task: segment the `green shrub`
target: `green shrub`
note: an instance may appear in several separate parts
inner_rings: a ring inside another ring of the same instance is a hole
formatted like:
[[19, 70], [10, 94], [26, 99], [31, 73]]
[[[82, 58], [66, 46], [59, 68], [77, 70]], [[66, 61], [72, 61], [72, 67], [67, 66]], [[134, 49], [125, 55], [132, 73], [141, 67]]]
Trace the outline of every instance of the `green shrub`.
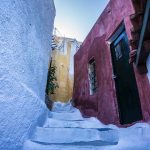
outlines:
[[57, 81], [56, 74], [56, 69], [57, 69], [55, 65], [50, 65], [48, 73], [47, 85], [46, 92], [48, 96], [49, 92], [51, 94], [55, 94], [55, 89], [58, 88], [59, 88]]

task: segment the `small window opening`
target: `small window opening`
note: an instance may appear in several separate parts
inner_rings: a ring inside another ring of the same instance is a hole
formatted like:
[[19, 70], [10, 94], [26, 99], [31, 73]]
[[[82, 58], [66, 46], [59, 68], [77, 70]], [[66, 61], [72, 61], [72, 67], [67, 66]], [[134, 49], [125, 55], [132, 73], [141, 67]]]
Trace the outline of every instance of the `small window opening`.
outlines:
[[116, 59], [119, 60], [122, 56], [121, 47], [119, 43], [115, 48]]
[[96, 66], [95, 59], [94, 58], [90, 60], [88, 68], [89, 79], [90, 89], [90, 95], [94, 95], [92, 94], [96, 93], [97, 86], [95, 85], [97, 85], [96, 80]]

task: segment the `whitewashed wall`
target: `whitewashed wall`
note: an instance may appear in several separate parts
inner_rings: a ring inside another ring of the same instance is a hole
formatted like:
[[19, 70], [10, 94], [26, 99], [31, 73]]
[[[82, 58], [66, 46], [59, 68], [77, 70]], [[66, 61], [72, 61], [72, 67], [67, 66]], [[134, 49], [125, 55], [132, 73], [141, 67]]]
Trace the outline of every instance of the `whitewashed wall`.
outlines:
[[73, 78], [74, 72], [74, 56], [77, 51], [78, 47], [77, 49], [77, 44], [79, 46], [83, 43], [79, 42], [76, 42], [78, 41], [74, 40], [71, 45], [71, 49], [70, 58], [70, 64], [69, 69], [69, 73]]
[[70, 60], [69, 73], [72, 77], [74, 74], [74, 54], [75, 54], [77, 50], [76, 47], [76, 43], [74, 42], [72, 42], [71, 47]]
[[150, 83], [150, 53], [149, 56], [147, 60], [147, 65], [148, 71], [147, 75]]
[[55, 9], [54, 5], [53, 0], [1, 0], [0, 3], [0, 150], [19, 150], [23, 142], [27, 137], [30, 132], [34, 129], [35, 125], [43, 122], [46, 115], [46, 107], [44, 103], [45, 91], [46, 84], [47, 78], [47, 73], [50, 54], [51, 37], [53, 25], [55, 14]]

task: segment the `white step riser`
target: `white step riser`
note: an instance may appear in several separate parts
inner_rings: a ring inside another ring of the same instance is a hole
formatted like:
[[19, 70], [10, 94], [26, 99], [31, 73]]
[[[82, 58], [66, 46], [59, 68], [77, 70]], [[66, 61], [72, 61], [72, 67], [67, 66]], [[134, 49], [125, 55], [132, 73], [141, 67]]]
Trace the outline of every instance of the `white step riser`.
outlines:
[[60, 120], [68, 120], [69, 121], [70, 120], [71, 121], [84, 120], [84, 119], [80, 113], [78, 112], [72, 113], [68, 113], [62, 112], [64, 113], [51, 112], [50, 114], [49, 112], [49, 117], [52, 118], [54, 118]]
[[[44, 145], [32, 142], [33, 141], [26, 141], [26, 142], [22, 150], [148, 150], [150, 149], [149, 142], [150, 141], [144, 142], [146, 143], [142, 142], [142, 144], [140, 138], [139, 140], [129, 139], [131, 143], [130, 144], [129, 146], [128, 143], [129, 145], [129, 140], [128, 142], [123, 141], [121, 142], [117, 145], [101, 146], [74, 146], [70, 145], [72, 146], [56, 145]], [[132, 144], [132, 142], [133, 142], [135, 143]]]
[[101, 124], [98, 120], [91, 118], [93, 119], [87, 119], [83, 121], [73, 121], [59, 120], [51, 118], [50, 118], [45, 122], [47, 123], [43, 126], [46, 128], [92, 128], [94, 129], [105, 128], [108, 126]]
[[108, 146], [109, 144], [113, 144], [117, 142], [118, 142], [118, 135], [117, 131], [113, 130], [110, 130], [106, 129], [106, 131], [101, 131], [94, 129], [87, 129], [73, 128], [75, 129], [69, 128], [40, 128], [38, 127], [35, 133], [35, 134], [32, 138], [33, 141], [44, 143], [54, 144], [55, 143], [60, 144], [64, 143], [62, 144], [81, 142], [94, 142], [94, 140], [96, 145], [97, 143], [97, 141], [102, 142], [108, 142]]
[[70, 112], [79, 111], [70, 104], [72, 103], [64, 103], [66, 104], [58, 103], [56, 104], [55, 102], [52, 109], [52, 111], [59, 112], [67, 112], [65, 111]]
[[[74, 146], [70, 145], [72, 146], [57, 145], [43, 145], [29, 141], [27, 141], [24, 146], [22, 150], [108, 150], [108, 147], [104, 146]], [[109, 146], [110, 148], [115, 146]]]

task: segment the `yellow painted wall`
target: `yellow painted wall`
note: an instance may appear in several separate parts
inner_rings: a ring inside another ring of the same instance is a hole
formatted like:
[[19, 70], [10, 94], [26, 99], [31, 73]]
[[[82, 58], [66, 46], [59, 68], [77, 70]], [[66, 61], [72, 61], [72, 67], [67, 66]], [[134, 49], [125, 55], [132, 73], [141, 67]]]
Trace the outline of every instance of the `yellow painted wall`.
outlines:
[[[66, 48], [66, 53], [64, 53], [60, 50], [56, 49], [57, 50], [52, 51], [52, 66], [53, 64], [57, 67], [56, 74], [57, 82], [59, 86], [60, 87], [55, 90], [55, 94], [49, 94], [51, 100], [52, 99], [54, 101], [58, 101], [65, 102], [69, 101], [72, 97], [73, 87], [73, 75], [70, 75], [69, 72], [70, 60], [71, 48], [71, 44], [72, 44], [70, 40], [66, 38], [65, 40], [66, 42], [66, 47], [64, 49]], [[61, 38], [57, 38], [58, 42], [60, 42], [58, 41], [63, 39]]]

